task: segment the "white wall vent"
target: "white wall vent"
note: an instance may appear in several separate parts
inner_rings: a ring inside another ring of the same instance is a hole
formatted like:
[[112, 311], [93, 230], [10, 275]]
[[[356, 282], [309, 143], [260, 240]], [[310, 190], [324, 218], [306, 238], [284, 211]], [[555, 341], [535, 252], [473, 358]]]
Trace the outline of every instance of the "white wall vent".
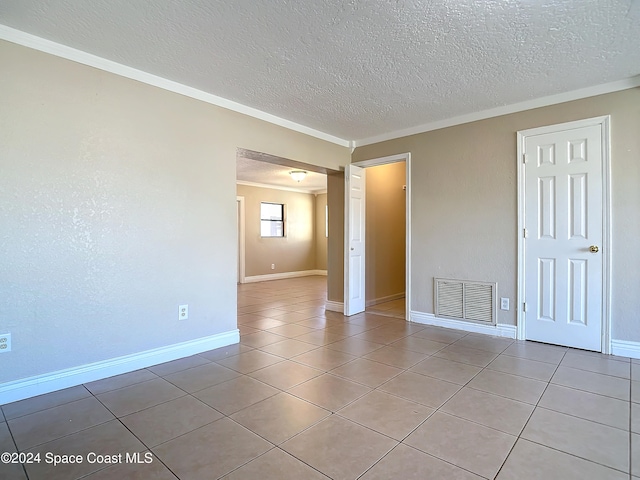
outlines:
[[497, 283], [466, 281], [448, 279], [434, 278], [435, 316], [472, 321], [495, 325], [497, 312]]

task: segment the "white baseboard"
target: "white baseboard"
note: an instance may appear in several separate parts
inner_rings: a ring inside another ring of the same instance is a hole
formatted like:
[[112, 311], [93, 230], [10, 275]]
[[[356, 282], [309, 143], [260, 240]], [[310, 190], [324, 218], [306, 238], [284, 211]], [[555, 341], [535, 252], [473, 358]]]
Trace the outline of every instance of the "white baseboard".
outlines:
[[631, 341], [615, 340], [611, 340], [611, 354], [613, 355], [633, 358], [640, 359], [640, 342]]
[[390, 295], [384, 297], [380, 297], [375, 299], [369, 300], [366, 302], [366, 306], [368, 307], [383, 303], [384, 303], [400, 299], [405, 298], [405, 292], [401, 292], [396, 294]]
[[267, 281], [301, 277], [308, 276], [322, 275], [327, 276], [327, 270], [307, 270], [305, 271], [284, 272], [278, 273], [261, 275], [251, 276], [246, 276], [243, 283], [251, 283]]
[[335, 312], [344, 313], [344, 303], [342, 302], [328, 301], [325, 304], [325, 310], [333, 311]]
[[503, 324], [491, 325], [484, 325], [476, 323], [458, 320], [448, 319], [434, 316], [434, 314], [414, 311], [411, 310], [410, 321], [422, 324], [430, 325], [459, 330], [496, 336], [511, 338], [516, 339], [516, 326]]
[[144, 368], [233, 344], [240, 342], [238, 329], [210, 336], [167, 346], [71, 368], [0, 384], [0, 405], [47, 393]]

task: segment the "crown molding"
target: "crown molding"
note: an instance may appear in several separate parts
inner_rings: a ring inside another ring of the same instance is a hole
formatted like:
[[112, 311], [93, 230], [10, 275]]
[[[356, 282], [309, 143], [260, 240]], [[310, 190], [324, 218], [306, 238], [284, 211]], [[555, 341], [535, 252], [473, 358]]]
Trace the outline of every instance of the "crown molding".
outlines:
[[633, 88], [640, 86], [640, 74], [626, 79], [576, 90], [530, 100], [454, 117], [379, 135], [357, 140], [351, 142], [351, 148], [363, 146], [449, 127], [509, 114], [562, 103]]
[[0, 39], [92, 67], [198, 100], [280, 126], [301, 133], [345, 147], [351, 147], [351, 142], [346, 140], [242, 104], [143, 71], [64, 45], [0, 24]]

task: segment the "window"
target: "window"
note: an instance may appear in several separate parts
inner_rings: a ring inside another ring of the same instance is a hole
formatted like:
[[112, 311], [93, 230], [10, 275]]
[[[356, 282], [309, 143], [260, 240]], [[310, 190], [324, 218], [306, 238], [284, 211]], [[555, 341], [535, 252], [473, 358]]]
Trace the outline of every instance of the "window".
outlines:
[[284, 205], [275, 203], [261, 202], [261, 237], [284, 237]]

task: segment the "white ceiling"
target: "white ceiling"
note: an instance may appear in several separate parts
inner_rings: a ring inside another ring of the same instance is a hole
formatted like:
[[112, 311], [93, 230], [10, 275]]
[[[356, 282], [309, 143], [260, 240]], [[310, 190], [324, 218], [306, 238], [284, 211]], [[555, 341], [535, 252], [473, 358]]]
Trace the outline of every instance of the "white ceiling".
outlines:
[[207, 92], [347, 140], [365, 139], [490, 109], [633, 77], [640, 74], [640, 0], [406, 0], [384, 1], [346, 0], [183, 0], [179, 1], [117, 0], [1, 0], [0, 11], [1, 24], [129, 66]]
[[326, 192], [327, 184], [326, 175], [306, 170], [308, 175], [299, 183], [292, 179], [289, 172], [293, 170], [300, 170], [300, 168], [294, 168], [256, 160], [249, 159], [238, 156], [237, 161], [237, 180], [243, 182], [247, 182], [251, 184], [262, 184], [311, 193]]

